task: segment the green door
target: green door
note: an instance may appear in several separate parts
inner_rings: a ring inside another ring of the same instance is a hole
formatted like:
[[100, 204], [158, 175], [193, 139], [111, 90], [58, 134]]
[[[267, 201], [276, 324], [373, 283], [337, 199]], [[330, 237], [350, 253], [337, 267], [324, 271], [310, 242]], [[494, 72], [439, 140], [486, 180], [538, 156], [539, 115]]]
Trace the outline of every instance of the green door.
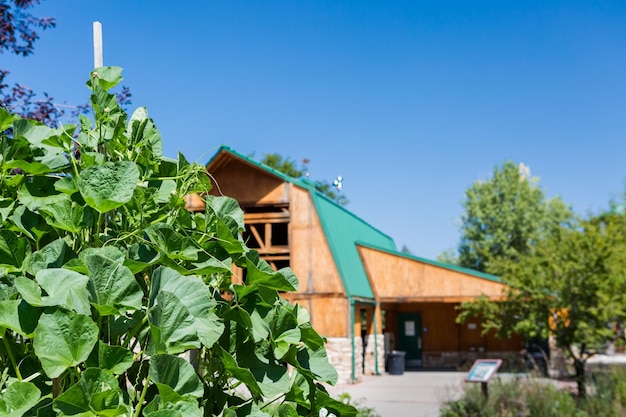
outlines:
[[422, 346], [421, 323], [421, 313], [398, 313], [398, 350], [406, 352], [405, 357], [405, 363], [407, 367], [422, 367]]

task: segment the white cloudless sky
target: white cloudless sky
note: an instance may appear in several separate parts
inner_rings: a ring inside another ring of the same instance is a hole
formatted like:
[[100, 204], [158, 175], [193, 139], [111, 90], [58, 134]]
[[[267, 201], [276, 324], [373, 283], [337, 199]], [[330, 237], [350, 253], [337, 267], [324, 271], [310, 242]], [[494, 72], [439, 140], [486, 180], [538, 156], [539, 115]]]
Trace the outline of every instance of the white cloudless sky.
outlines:
[[124, 67], [124, 84], [132, 89], [133, 107], [146, 106], [163, 135], [165, 154], [173, 157], [179, 152], [204, 164], [223, 143], [239, 152], [260, 159], [264, 154], [277, 152], [298, 162], [307, 157], [312, 179], [331, 181], [341, 174], [349, 210], [392, 237], [400, 249], [405, 244], [415, 255], [433, 259], [442, 251], [456, 246], [465, 190], [476, 180], [488, 178], [494, 167], [509, 159], [528, 165], [549, 198], [558, 195], [581, 215], [600, 211], [623, 193], [626, 175], [626, 3], [619, 1], [368, 1], [120, 1], [93, 1], [45, 0], [30, 11], [36, 15], [57, 17], [57, 28], [41, 32], [33, 55], [26, 58], [0, 54], [0, 68], [10, 69], [9, 83], [20, 83], [53, 96], [58, 103], [78, 104], [88, 101], [88, 91], [84, 84], [93, 65], [92, 21], [103, 22], [104, 64]]

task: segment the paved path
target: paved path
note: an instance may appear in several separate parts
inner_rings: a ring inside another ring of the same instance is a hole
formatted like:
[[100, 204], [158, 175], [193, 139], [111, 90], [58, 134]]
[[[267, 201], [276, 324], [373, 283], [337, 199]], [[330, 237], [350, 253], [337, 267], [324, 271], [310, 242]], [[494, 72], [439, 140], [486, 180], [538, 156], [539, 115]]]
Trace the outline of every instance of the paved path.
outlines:
[[328, 389], [335, 397], [344, 392], [349, 394], [353, 400], [361, 400], [364, 405], [374, 408], [381, 417], [439, 417], [439, 405], [444, 401], [458, 396], [465, 383], [466, 372], [438, 372], [417, 371], [413, 372], [405, 372], [401, 375], [390, 375], [386, 373], [379, 376], [366, 376], [360, 383], [348, 385], [341, 385]]

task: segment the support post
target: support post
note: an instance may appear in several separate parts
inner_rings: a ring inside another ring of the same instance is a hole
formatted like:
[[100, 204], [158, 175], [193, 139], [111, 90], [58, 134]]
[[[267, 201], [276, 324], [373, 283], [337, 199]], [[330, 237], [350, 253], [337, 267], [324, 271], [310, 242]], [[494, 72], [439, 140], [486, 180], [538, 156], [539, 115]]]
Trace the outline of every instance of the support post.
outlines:
[[100, 22], [96, 21], [97, 22], [93, 22], [93, 31], [94, 53], [94, 68], [98, 68], [103, 66], [103, 58], [102, 35], [102, 26]]

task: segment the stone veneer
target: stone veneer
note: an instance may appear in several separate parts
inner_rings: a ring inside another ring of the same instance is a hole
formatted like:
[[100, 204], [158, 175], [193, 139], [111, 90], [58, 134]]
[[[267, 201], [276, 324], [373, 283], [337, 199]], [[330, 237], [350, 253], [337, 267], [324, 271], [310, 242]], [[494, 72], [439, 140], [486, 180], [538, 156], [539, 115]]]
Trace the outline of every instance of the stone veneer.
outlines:
[[[361, 337], [355, 337], [354, 341], [355, 359], [354, 357], [355, 366], [354, 381], [352, 378], [352, 344], [350, 338], [328, 338], [326, 346], [329, 361], [335, 368], [338, 374], [338, 384], [346, 384], [359, 382], [362, 378], [363, 374], [363, 345]], [[366, 346], [365, 363], [365, 375], [372, 375], [376, 374], [376, 364], [374, 344], [374, 335], [370, 335]], [[378, 346], [378, 370], [381, 375], [384, 371], [384, 339], [382, 334], [378, 334], [376, 338]]]

